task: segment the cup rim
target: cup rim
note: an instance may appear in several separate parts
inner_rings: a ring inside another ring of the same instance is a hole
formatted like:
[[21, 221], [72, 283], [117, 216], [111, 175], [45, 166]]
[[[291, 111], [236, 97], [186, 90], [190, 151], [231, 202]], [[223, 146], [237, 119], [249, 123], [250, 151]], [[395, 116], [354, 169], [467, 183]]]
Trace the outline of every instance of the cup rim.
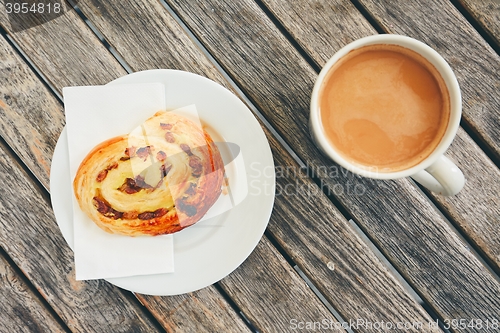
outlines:
[[[391, 34], [382, 34], [364, 37], [354, 41], [346, 45], [337, 51], [324, 65], [317, 78], [311, 96], [309, 127], [314, 140], [329, 157], [347, 170], [365, 177], [379, 179], [394, 179], [406, 177], [413, 175], [427, 168], [435, 162], [448, 148], [452, 142], [458, 130], [460, 124], [462, 108], [462, 101], [460, 89], [456, 77], [451, 68], [444, 58], [434, 49], [422, 42], [413, 38], [407, 36]], [[351, 51], [361, 47], [376, 44], [389, 44], [402, 46], [418, 53], [428, 60], [438, 71], [442, 77], [448, 90], [450, 101], [450, 116], [448, 122], [447, 128], [440, 142], [434, 151], [422, 161], [416, 165], [403, 170], [392, 172], [377, 172], [352, 163], [348, 161], [339, 153], [335, 149], [329, 142], [323, 130], [321, 123], [318, 100], [320, 90], [323, 82], [329, 71], [335, 63]]]

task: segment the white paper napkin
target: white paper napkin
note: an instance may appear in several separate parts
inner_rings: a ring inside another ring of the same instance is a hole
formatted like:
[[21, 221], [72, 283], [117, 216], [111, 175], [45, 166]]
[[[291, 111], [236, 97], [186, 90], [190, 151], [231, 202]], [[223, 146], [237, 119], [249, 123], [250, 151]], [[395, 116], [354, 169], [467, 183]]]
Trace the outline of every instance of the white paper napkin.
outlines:
[[[103, 141], [116, 136], [127, 134], [155, 113], [166, 108], [165, 87], [162, 83], [148, 83], [146, 84], [126, 84], [107, 86], [67, 87], [63, 89], [67, 128], [71, 179], [73, 180], [81, 162], [92, 148]], [[73, 195], [74, 227], [74, 244], [76, 275], [77, 280], [95, 279], [166, 273], [174, 272], [173, 243], [173, 235], [134, 237], [109, 234], [98, 227], [81, 210]]]

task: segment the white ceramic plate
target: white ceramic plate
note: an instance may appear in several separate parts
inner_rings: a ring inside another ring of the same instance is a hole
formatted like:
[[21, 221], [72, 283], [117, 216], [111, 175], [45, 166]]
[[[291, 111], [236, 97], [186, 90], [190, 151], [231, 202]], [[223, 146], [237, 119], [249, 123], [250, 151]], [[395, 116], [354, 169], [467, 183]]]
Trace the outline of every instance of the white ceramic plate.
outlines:
[[[200, 222], [175, 234], [174, 241], [175, 273], [107, 279], [107, 281], [122, 288], [135, 292], [152, 295], [176, 295], [198, 290], [219, 281], [234, 270], [248, 257], [260, 240], [268, 224], [274, 201], [275, 177], [273, 160], [269, 144], [261, 127], [249, 109], [232, 93], [217, 83], [196, 74], [181, 71], [161, 69], [138, 72], [117, 79], [108, 84], [116, 84], [162, 82], [166, 86], [167, 109], [174, 109], [188, 105], [195, 104], [201, 120], [226, 141], [237, 144], [241, 150], [243, 163], [233, 165], [226, 170], [229, 175], [231, 191], [249, 190], [243, 201], [225, 213]], [[50, 179], [51, 199], [57, 222], [66, 241], [73, 249], [72, 189], [69, 171], [68, 150], [66, 129], [64, 129], [57, 143], [52, 162]]]

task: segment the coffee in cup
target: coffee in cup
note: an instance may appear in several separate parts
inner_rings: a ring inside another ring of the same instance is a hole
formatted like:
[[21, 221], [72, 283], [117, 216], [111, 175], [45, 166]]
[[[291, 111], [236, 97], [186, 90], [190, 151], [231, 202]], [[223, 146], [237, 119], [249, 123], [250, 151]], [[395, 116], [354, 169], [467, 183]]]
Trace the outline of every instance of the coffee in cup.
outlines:
[[454, 195], [463, 188], [465, 180], [459, 168], [444, 154], [456, 135], [461, 119], [461, 94], [456, 77], [447, 62], [434, 50], [420, 41], [405, 36], [386, 34], [362, 38], [343, 47], [325, 64], [317, 79], [312, 93], [309, 126], [313, 140], [323, 153], [343, 167], [362, 176], [378, 179], [395, 179], [409, 176], [432, 191], [445, 195]]
[[392, 172], [407, 169], [416, 165], [430, 155], [440, 142], [446, 130], [450, 113], [449, 95], [444, 81], [434, 66], [418, 53], [398, 45], [380, 44], [365, 46], [351, 51], [337, 62], [329, 71], [320, 89], [319, 101], [321, 124], [328, 140], [347, 161], [368, 168], [373, 168], [381, 172]]

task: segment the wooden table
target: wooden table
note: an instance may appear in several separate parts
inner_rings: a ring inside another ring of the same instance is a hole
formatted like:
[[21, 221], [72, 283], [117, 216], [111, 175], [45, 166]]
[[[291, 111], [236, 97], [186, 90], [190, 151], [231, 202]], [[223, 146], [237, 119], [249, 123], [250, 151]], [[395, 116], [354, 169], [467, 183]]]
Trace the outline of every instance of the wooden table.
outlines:
[[[147, 0], [99, 0], [63, 1], [64, 14], [46, 23], [18, 31], [11, 26], [4, 1], [0, 3], [0, 332], [318, 332], [337, 331], [360, 332], [498, 332], [500, 317], [500, 2], [496, 0], [345, 0], [312, 0], [292, 1], [260, 0], [221, 1]], [[156, 297], [126, 292], [104, 281], [75, 281], [73, 255], [58, 229], [50, 204], [49, 172], [54, 148], [65, 122], [61, 94], [63, 86], [104, 84], [127, 73], [154, 68], [175, 68], [203, 75], [230, 89], [244, 101], [260, 121], [271, 146], [276, 166], [302, 169], [301, 173], [276, 178], [278, 189], [290, 184], [309, 187], [314, 194], [278, 195], [267, 231], [253, 253], [236, 271], [210, 287], [180, 296]], [[376, 181], [345, 173], [330, 174], [320, 167], [333, 164], [314, 147], [307, 130], [309, 100], [316, 75], [328, 58], [349, 41], [377, 33], [397, 33], [417, 38], [439, 51], [455, 71], [463, 93], [463, 118], [458, 134], [446, 155], [458, 163], [467, 180], [464, 190], [452, 198], [432, 194], [410, 180]], [[440, 320], [441, 328], [429, 324]]]

